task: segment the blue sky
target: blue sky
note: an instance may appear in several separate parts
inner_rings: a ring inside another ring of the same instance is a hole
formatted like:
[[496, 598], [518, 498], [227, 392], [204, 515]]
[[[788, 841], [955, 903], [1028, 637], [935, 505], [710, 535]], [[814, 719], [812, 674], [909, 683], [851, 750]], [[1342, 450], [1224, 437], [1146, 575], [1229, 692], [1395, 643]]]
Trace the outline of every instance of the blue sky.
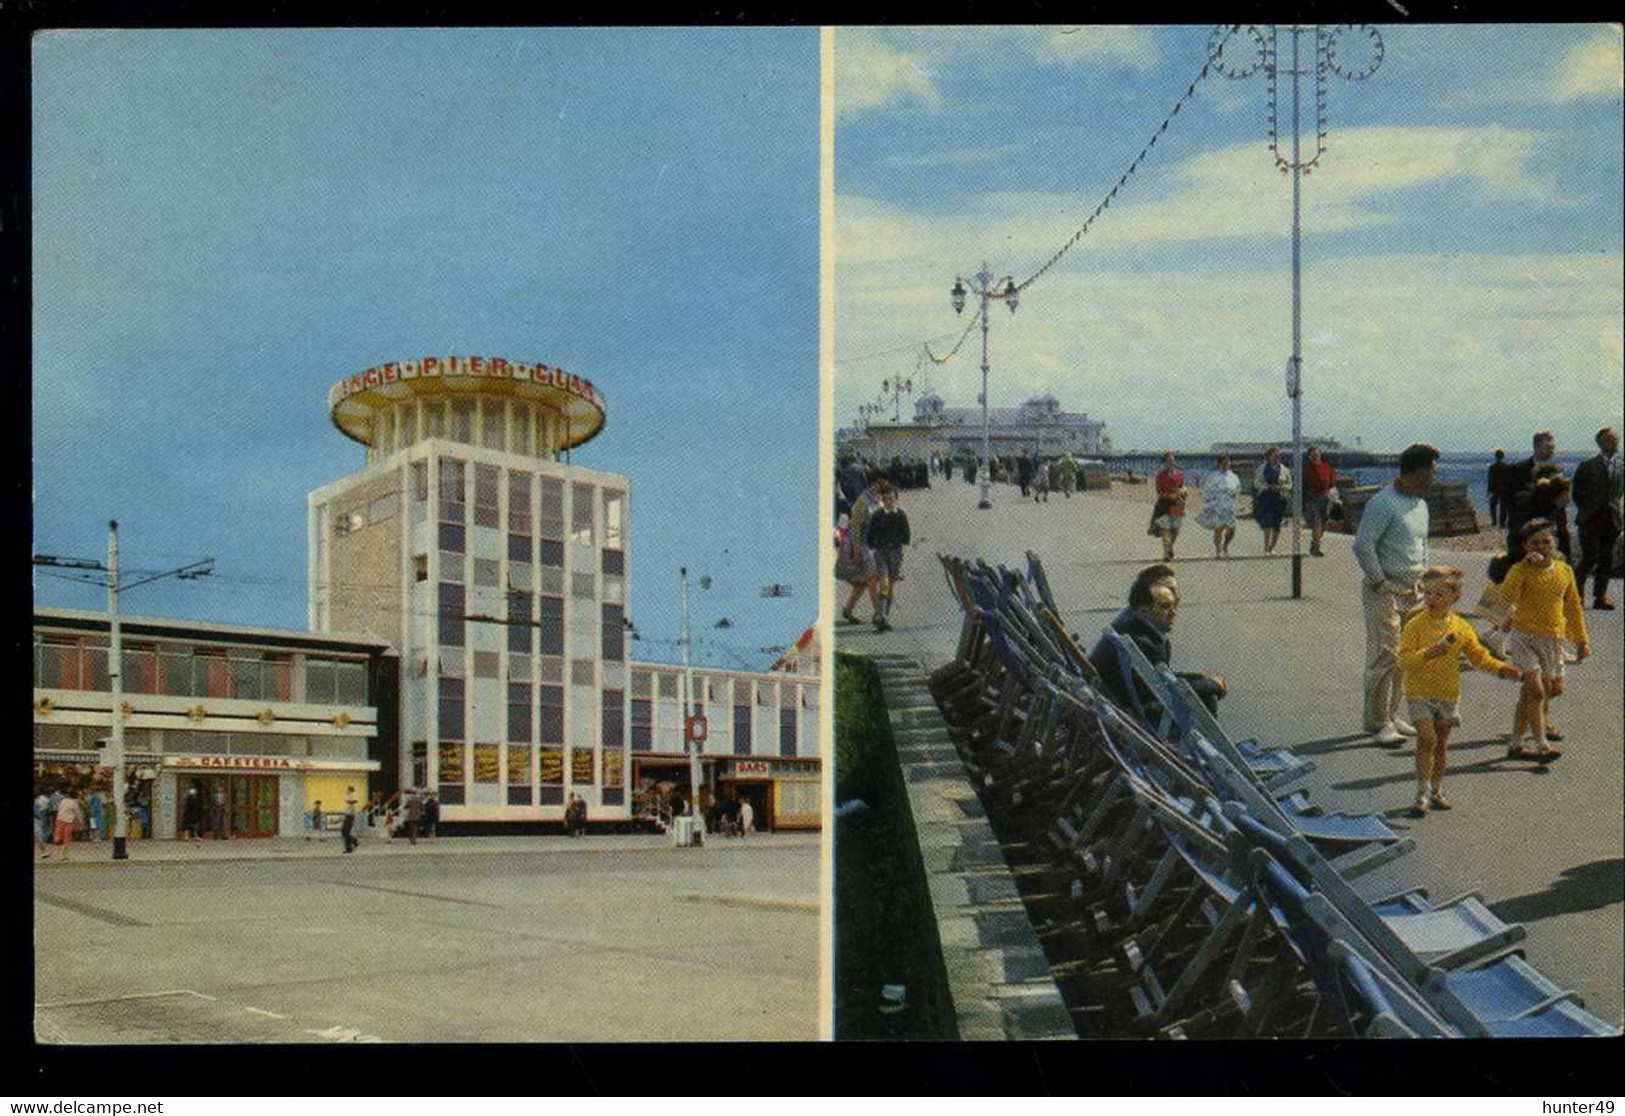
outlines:
[[[789, 643], [816, 615], [818, 392], [818, 36], [816, 30], [130, 31], [45, 33], [34, 40], [34, 503], [37, 552], [103, 557], [107, 519], [119, 519], [125, 566], [157, 570], [210, 554], [217, 577], [132, 590], [125, 611], [295, 628], [305, 626], [305, 494], [363, 465], [364, 450], [331, 427], [324, 396], [335, 380], [384, 361], [451, 352], [544, 362], [593, 379], [608, 401], [607, 430], [573, 455], [575, 463], [629, 475], [632, 485], [632, 616], [646, 637], [639, 656], [675, 660], [678, 585], [678, 566], [713, 575], [713, 589], [695, 597], [695, 629], [718, 643], [701, 654], [719, 665], [766, 667], [761, 647]], [[39, 604], [103, 608], [105, 593], [40, 576]], [[792, 584], [791, 599], [761, 599], [761, 585]], [[721, 615], [736, 624], [730, 633], [708, 628]]]
[[[1618, 26], [1383, 26], [1381, 66], [1363, 82], [1328, 77], [1329, 149], [1302, 185], [1305, 430], [1390, 449], [1423, 439], [1455, 451], [1526, 443], [1530, 430], [1551, 426], [1564, 448], [1588, 449], [1597, 426], [1621, 419], [1622, 195], [1621, 35]], [[946, 352], [972, 316], [954, 317], [948, 289], [983, 261], [1023, 282], [1084, 222], [1200, 72], [1212, 27], [1051, 28], [841, 29], [836, 33], [836, 424], [849, 426], [886, 378], [916, 372], [920, 341]], [[1216, 73], [1206, 79], [1079, 245], [1025, 291], [1015, 316], [998, 304], [991, 328], [991, 402], [1006, 406], [1048, 389], [1067, 406], [1106, 419], [1118, 447], [1201, 447], [1214, 440], [1283, 438], [1291, 429], [1283, 376], [1290, 349], [1290, 184], [1268, 152], [1265, 75], [1232, 80]], [[951, 405], [974, 405], [979, 387], [978, 337], [949, 362], [916, 373]], [[1352, 33], [1338, 42], [1340, 63], [1352, 70], [1371, 58], [1369, 39]], [[1290, 37], [1282, 29], [1279, 65], [1289, 68]]]

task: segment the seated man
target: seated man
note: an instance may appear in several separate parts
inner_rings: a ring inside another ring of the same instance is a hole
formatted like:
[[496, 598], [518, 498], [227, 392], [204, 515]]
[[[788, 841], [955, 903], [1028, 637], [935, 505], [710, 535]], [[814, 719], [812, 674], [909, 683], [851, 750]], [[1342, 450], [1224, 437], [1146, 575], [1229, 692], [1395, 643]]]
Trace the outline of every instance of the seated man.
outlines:
[[[1131, 585], [1127, 607], [1112, 621], [1110, 627], [1133, 641], [1153, 665], [1167, 665], [1171, 659], [1170, 635], [1179, 603], [1178, 585], [1171, 565], [1160, 563], [1143, 569]], [[1100, 674], [1106, 693], [1124, 710], [1131, 711], [1135, 705], [1126, 690], [1116, 648], [1102, 637], [1090, 654], [1090, 662]], [[1216, 714], [1218, 701], [1227, 694], [1227, 685], [1219, 675], [1176, 671], [1177, 676], [1187, 682], [1209, 711]], [[1149, 710], [1157, 709], [1152, 693], [1142, 685], [1139, 694], [1141, 703]]]

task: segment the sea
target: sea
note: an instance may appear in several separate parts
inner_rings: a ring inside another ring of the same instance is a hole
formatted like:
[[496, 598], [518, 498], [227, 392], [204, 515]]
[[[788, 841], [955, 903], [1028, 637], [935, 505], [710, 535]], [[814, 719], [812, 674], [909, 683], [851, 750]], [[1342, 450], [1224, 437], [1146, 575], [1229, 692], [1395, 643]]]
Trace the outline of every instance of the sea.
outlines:
[[[1487, 470], [1493, 459], [1493, 454], [1472, 452], [1449, 452], [1442, 454], [1436, 472], [1436, 481], [1443, 483], [1466, 481], [1468, 494], [1482, 519], [1487, 519], [1489, 508], [1487, 485]], [[1391, 480], [1398, 470], [1385, 466], [1347, 470], [1337, 468], [1339, 475], [1351, 475], [1359, 485], [1384, 484]], [[1596, 452], [1590, 452], [1558, 452], [1553, 459], [1562, 468], [1565, 475], [1572, 478], [1576, 466]], [[1210, 470], [1209, 461], [1205, 460], [1199, 465], [1181, 460], [1180, 466], [1186, 475], [1186, 485], [1197, 488]], [[1149, 475], [1161, 467], [1160, 457], [1123, 459], [1122, 464], [1136, 471]], [[1509, 452], [1508, 460], [1514, 462], [1525, 460], [1529, 453], [1525, 451], [1514, 455]], [[1337, 466], [1337, 454], [1331, 453], [1327, 458]], [[1290, 453], [1284, 458], [1290, 463]]]

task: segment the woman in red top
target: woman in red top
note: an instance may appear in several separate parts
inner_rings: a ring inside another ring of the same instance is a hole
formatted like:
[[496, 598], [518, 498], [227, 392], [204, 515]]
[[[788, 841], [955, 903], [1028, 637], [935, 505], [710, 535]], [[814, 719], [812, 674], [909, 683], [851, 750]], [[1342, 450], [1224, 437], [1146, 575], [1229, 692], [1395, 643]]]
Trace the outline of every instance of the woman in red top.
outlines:
[[1178, 469], [1172, 451], [1164, 451], [1163, 468], [1156, 473], [1154, 480], [1157, 496], [1148, 533], [1162, 538], [1164, 561], [1173, 561], [1174, 547], [1185, 513], [1186, 497], [1183, 472]]
[[1311, 445], [1306, 452], [1303, 471], [1304, 497], [1303, 513], [1305, 521], [1311, 528], [1313, 533], [1310, 553], [1314, 556], [1324, 556], [1321, 543], [1330, 503], [1329, 492], [1336, 484], [1335, 468], [1324, 459], [1318, 447]]

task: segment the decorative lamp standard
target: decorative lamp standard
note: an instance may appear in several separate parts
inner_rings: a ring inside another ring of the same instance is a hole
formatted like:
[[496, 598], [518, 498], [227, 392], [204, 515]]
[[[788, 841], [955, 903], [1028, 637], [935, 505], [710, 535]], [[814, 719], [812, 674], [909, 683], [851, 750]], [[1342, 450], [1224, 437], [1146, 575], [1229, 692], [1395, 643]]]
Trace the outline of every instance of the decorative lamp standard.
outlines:
[[[1300, 533], [1303, 493], [1301, 306], [1300, 195], [1302, 178], [1316, 167], [1327, 148], [1326, 77], [1328, 71], [1355, 83], [1369, 78], [1382, 63], [1384, 48], [1380, 33], [1369, 25], [1345, 25], [1327, 29], [1315, 24], [1315, 63], [1312, 71], [1301, 64], [1300, 37], [1312, 28], [1291, 24], [1291, 68], [1285, 72], [1292, 78], [1291, 113], [1291, 159], [1281, 155], [1278, 131], [1278, 96], [1277, 27], [1246, 26], [1241, 33], [1252, 43], [1227, 60], [1223, 53], [1232, 36], [1228, 27], [1215, 28], [1210, 52], [1219, 72], [1239, 80], [1263, 69], [1268, 85], [1269, 148], [1280, 171], [1292, 175], [1291, 276], [1291, 351], [1287, 371], [1287, 391], [1292, 403], [1293, 449], [1292, 559], [1291, 598], [1302, 598], [1302, 553]], [[1300, 149], [1301, 79], [1312, 74], [1315, 82], [1316, 151], [1305, 160]]]
[[974, 285], [967, 289], [964, 279], [957, 277], [950, 294], [955, 314], [962, 313], [967, 301], [967, 294], [973, 294], [978, 300], [982, 334], [982, 359], [981, 364], [982, 382], [981, 401], [983, 416], [983, 469], [979, 472], [980, 490], [979, 509], [991, 508], [989, 495], [991, 468], [988, 386], [989, 363], [988, 356], [989, 317], [987, 312], [989, 299], [1002, 298], [1013, 315], [1019, 302], [1019, 293], [1012, 277], [1008, 276], [995, 280], [985, 260], [978, 273], [972, 277]]
[[881, 390], [881, 396], [882, 400], [890, 397], [893, 403], [894, 417], [894, 423], [900, 424], [900, 401], [903, 394], [912, 394], [913, 388], [913, 382], [912, 377], [901, 377], [894, 379], [883, 379]]

